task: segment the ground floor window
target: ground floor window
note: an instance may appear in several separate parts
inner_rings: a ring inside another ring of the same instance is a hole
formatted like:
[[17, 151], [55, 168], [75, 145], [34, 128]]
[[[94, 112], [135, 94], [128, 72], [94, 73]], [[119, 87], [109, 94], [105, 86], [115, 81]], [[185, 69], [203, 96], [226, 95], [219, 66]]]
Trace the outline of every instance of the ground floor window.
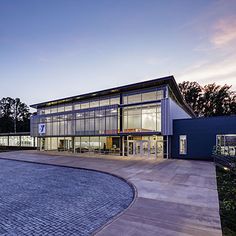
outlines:
[[9, 146], [20, 146], [20, 136], [9, 136]]
[[39, 146], [40, 150], [55, 151], [69, 151], [78, 153], [82, 153], [91, 152], [105, 154], [115, 154], [120, 155], [120, 138], [116, 136], [86, 136], [84, 137], [54, 137], [40, 138]]
[[158, 157], [162, 158], [167, 155], [166, 150], [166, 141], [164, 137], [160, 135], [144, 136], [135, 136], [129, 135], [124, 137], [116, 136], [93, 136], [71, 137], [52, 137], [40, 138], [39, 146], [41, 150], [54, 151], [69, 151], [81, 154], [85, 153], [92, 154], [90, 153], [106, 155], [105, 154], [115, 155], [149, 157], [158, 158]]
[[180, 135], [179, 138], [179, 154], [184, 155], [188, 154], [187, 153], [187, 136], [185, 135]]
[[0, 146], [8, 146], [8, 136], [0, 136]]
[[89, 137], [75, 137], [75, 152], [80, 153], [92, 152], [96, 153], [105, 154], [111, 154], [120, 155], [120, 139], [119, 137], [107, 136], [93, 136]]
[[37, 142], [35, 138], [34, 137], [26, 136], [21, 136], [21, 146], [26, 147], [34, 147], [34, 145], [38, 145], [35, 143]]
[[217, 135], [216, 138], [216, 145], [218, 150], [216, 151], [220, 152], [220, 154], [224, 155], [235, 156], [236, 154], [236, 134], [224, 134], [220, 135]]

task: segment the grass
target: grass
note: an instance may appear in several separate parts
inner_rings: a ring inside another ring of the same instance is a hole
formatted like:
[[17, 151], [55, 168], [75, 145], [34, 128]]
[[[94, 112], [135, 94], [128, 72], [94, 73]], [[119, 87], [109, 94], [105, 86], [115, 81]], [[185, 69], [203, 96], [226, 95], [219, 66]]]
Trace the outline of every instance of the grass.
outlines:
[[220, 212], [221, 220], [223, 235], [226, 236], [235, 236], [236, 234], [236, 175], [232, 174], [231, 172], [218, 167], [216, 168], [217, 178], [217, 182], [218, 190], [220, 205]]

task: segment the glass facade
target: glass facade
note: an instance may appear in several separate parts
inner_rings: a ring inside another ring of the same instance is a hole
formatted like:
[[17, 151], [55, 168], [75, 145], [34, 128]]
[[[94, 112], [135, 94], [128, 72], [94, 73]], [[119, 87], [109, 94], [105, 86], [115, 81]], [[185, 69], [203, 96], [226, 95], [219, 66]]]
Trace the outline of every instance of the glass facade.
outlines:
[[164, 93], [163, 89], [153, 88], [152, 89], [146, 90], [141, 90], [135, 91], [125, 94], [124, 95], [123, 100], [123, 104], [129, 104], [145, 102], [153, 101], [157, 101], [163, 99], [164, 95]]
[[102, 97], [98, 99], [89, 99], [84, 101], [78, 102], [73, 102], [70, 104], [64, 105], [66, 104], [61, 104], [48, 107], [39, 108], [37, 112], [39, 116], [40, 115], [44, 115], [57, 113], [62, 112], [77, 110], [90, 108], [107, 106], [112, 105], [120, 104], [120, 97], [118, 96], [113, 96], [109, 97]]
[[119, 155], [120, 153], [120, 141], [119, 137], [115, 136], [84, 136], [82, 137], [51, 137], [41, 138], [40, 145], [40, 149], [42, 150], [69, 151], [79, 153], [88, 153], [90, 152], [102, 154], [115, 154]]
[[0, 146], [8, 146], [8, 136], [0, 136]]
[[18, 146], [25, 147], [37, 147], [37, 138], [32, 137], [28, 135], [7, 135], [5, 136], [0, 136], [0, 146], [10, 146], [14, 147]]
[[132, 107], [130, 107], [124, 108], [123, 125], [123, 132], [161, 132], [161, 109], [160, 104], [151, 104], [147, 105], [143, 105]]
[[31, 120], [31, 133], [34, 137], [39, 135], [39, 124], [45, 124], [45, 133], [41, 134], [44, 136], [72, 136], [93, 135], [114, 134], [118, 133], [119, 126], [118, 107], [114, 105], [105, 107], [82, 109], [77, 111], [73, 111], [68, 113], [58, 113], [54, 114], [46, 115], [33, 116]]
[[[161, 135], [161, 101], [164, 97], [166, 88], [153, 87], [148, 89], [132, 90], [128, 92], [123, 92], [104, 97], [96, 97], [97, 94], [92, 94], [90, 99], [83, 99], [77, 98], [71, 103], [67, 101], [64, 105], [62, 99], [58, 105], [51, 105], [39, 108], [36, 115], [31, 118], [31, 135], [40, 139], [39, 148], [43, 150], [72, 151], [78, 153], [91, 153], [89, 152], [104, 154], [125, 154], [127, 142], [125, 141], [127, 136], [134, 135], [152, 135]], [[157, 141], [148, 141], [144, 141], [141, 145], [145, 154], [147, 149], [148, 151], [155, 150], [155, 156], [158, 152], [162, 153], [161, 148], [157, 148]], [[159, 144], [163, 146], [161, 141]]]
[[235, 156], [236, 156], [236, 134], [224, 134], [222, 135], [217, 135], [216, 138], [216, 145], [220, 154], [224, 155]]

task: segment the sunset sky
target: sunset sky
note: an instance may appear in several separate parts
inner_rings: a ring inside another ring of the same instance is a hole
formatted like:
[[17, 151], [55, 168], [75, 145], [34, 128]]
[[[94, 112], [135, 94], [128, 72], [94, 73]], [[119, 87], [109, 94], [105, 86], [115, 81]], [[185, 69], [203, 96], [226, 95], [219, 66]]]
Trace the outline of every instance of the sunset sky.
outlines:
[[0, 96], [19, 97], [28, 104], [84, 93], [170, 75], [174, 75], [178, 83], [184, 80], [196, 81], [203, 85], [208, 83], [229, 84], [236, 90], [236, 0], [230, 0], [152, 0], [37, 0], [0, 0], [0, 71], [1, 91]]

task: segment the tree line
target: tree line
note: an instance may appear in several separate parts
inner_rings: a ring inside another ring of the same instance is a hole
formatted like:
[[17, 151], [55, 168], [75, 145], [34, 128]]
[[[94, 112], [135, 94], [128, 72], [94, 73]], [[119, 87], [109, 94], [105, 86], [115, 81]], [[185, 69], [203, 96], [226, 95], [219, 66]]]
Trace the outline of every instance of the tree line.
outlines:
[[29, 108], [25, 103], [21, 102], [19, 98], [15, 98], [5, 97], [7, 98], [2, 98], [0, 101], [0, 133], [21, 132], [29, 132], [30, 130], [30, 118], [31, 114]]
[[202, 116], [206, 117], [213, 116], [236, 115], [236, 92], [231, 90], [231, 86], [227, 85], [220, 86], [215, 84], [215, 83], [202, 86], [195, 82], [183, 81], [185, 82], [180, 83], [179, 86], [181, 92], [184, 98], [187, 103], [192, 109], [197, 116]]
[[[231, 86], [225, 85], [221, 86], [214, 83], [202, 86], [195, 82], [184, 81], [178, 85], [183, 96], [188, 105], [189, 105], [197, 116], [214, 116], [229, 115], [236, 114], [236, 93], [231, 90]], [[0, 133], [19, 132], [30, 132], [30, 117], [31, 115], [29, 107], [18, 98], [13, 98], [8, 97], [0, 99]]]

